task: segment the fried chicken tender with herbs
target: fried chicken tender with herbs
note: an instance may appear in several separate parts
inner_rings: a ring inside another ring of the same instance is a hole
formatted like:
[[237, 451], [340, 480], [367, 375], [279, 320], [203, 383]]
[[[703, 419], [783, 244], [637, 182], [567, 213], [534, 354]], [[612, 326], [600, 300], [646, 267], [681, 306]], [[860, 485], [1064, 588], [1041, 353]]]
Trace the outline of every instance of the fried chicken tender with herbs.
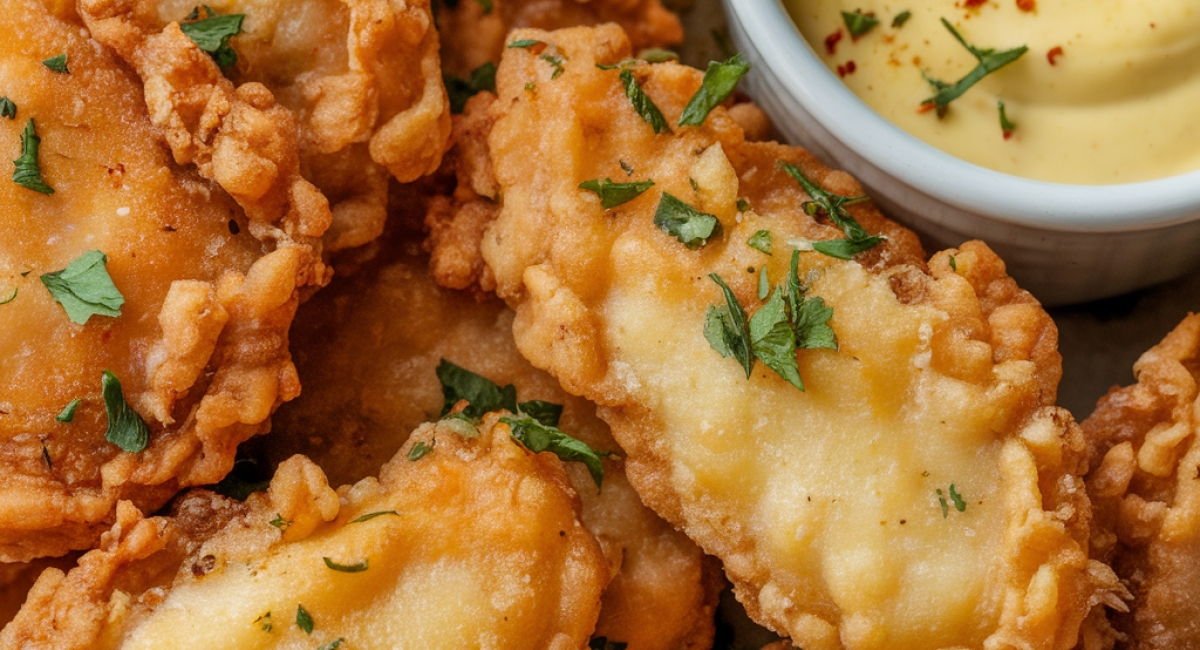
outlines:
[[1081, 425], [1090, 447], [1091, 469], [1086, 483], [1096, 511], [1096, 529], [1092, 536], [1093, 555], [1111, 563], [1134, 596], [1131, 605], [1113, 608], [1110, 618], [1118, 634], [1118, 647], [1140, 650], [1194, 650], [1200, 648], [1200, 438], [1197, 434], [1196, 406], [1200, 396], [1197, 381], [1200, 376], [1200, 316], [1190, 315], [1158, 345], [1143, 354], [1133, 366], [1137, 384], [1111, 390]]
[[[441, 75], [437, 37], [427, 0], [400, 2], [384, 0], [220, 0], [204, 5], [207, 9], [192, 17], [195, 3], [163, 0], [83, 0], [79, 7], [98, 40], [115, 49], [147, 82], [147, 100], [158, 125], [165, 129], [177, 160], [195, 163], [247, 206], [273, 217], [287, 209], [286, 198], [300, 199], [316, 186], [331, 203], [332, 222], [324, 241], [331, 252], [365, 244], [381, 234], [386, 213], [388, 173], [407, 182], [437, 169], [451, 126]], [[209, 18], [208, 8], [218, 16], [243, 15], [240, 34], [230, 40], [237, 61], [222, 68], [181, 31], [178, 22]], [[301, 211], [303, 221], [319, 216]]]
[[[15, 104], [16, 119], [0, 119], [0, 147], [13, 159], [31, 144], [30, 129], [41, 139], [34, 163], [52, 194], [35, 191], [8, 179], [19, 169], [7, 161], [0, 188], [0, 293], [0, 468], [0, 562], [16, 562], [88, 548], [111, 523], [119, 499], [147, 510], [157, 509], [182, 487], [213, 483], [229, 472], [237, 444], [266, 429], [269, 413], [300, 390], [286, 342], [300, 287], [318, 282], [327, 273], [309, 246], [283, 238], [264, 243], [249, 233], [252, 220], [220, 188], [170, 160], [146, 111], [140, 82], [77, 25], [49, 16], [38, 2], [21, 0], [0, 15], [0, 90]], [[110, 413], [125, 418], [119, 432], [137, 431], [130, 418], [146, 423], [147, 440], [128, 439], [122, 447], [109, 441]], [[102, 375], [107, 370], [121, 383], [114, 403], [102, 396]], [[65, 54], [67, 72], [55, 72], [42, 62]]]
[[[1082, 435], [1067, 412], [1052, 406], [1061, 372], [1054, 325], [1038, 303], [1005, 274], [1003, 262], [978, 241], [938, 254], [927, 264], [914, 234], [883, 218], [870, 203], [856, 202], [841, 209], [883, 242], [845, 261], [813, 250], [814, 242], [851, 238], [826, 210], [804, 210], [812, 199], [779, 163], [786, 163], [827, 193], [856, 198], [862, 190], [849, 175], [827, 169], [801, 149], [748, 141], [724, 108], [714, 108], [698, 127], [678, 124], [685, 105], [701, 86], [701, 72], [672, 63], [621, 65], [633, 52], [618, 26], [548, 32], [517, 29], [509, 40], [544, 41], [546, 49], [507, 48], [499, 71], [487, 142], [500, 200], [497, 218], [482, 229], [480, 285], [493, 289], [516, 310], [513, 331], [521, 354], [559, 379], [565, 389], [593, 400], [627, 455], [626, 470], [643, 500], [721, 561], [749, 615], [809, 650], [888, 648], [1072, 648], [1087, 610], [1112, 587], [1111, 570], [1087, 558], [1089, 507], [1080, 476], [1086, 468]], [[606, 180], [654, 185], [608, 210], [581, 182]], [[804, 392], [759, 361], [750, 372], [735, 361], [739, 344], [785, 369], [792, 359]], [[793, 350], [786, 341], [807, 339], [826, 317], [837, 347]], [[469, 268], [472, 247], [443, 243], [445, 254]], [[748, 326], [728, 303], [734, 299], [755, 317]], [[728, 301], [710, 273], [729, 284]], [[561, 61], [559, 75], [545, 56]]]
[[[146, 519], [124, 502], [116, 525], [104, 536], [100, 548], [83, 556], [72, 571], [48, 570], [35, 585], [21, 613], [0, 635], [0, 648], [110, 649], [171, 648], [227, 649], [332, 646], [339, 638], [348, 648], [542, 648], [576, 650], [585, 646], [599, 610], [600, 593], [609, 576], [599, 546], [579, 521], [579, 503], [559, 460], [551, 453], [533, 454], [509, 437], [508, 426], [487, 415], [475, 438], [467, 439], [441, 425], [423, 425], [379, 475], [333, 491], [318, 467], [300, 455], [281, 464], [268, 490], [240, 503], [200, 489], [181, 497], [171, 516]], [[417, 455], [418, 443], [429, 450]]]
[[[512, 312], [493, 296], [481, 302], [468, 293], [441, 289], [433, 282], [416, 233], [398, 232], [382, 239], [384, 252], [352, 275], [339, 277], [302, 307], [293, 331], [293, 347], [305, 393], [275, 415], [272, 433], [253, 442], [275, 463], [297, 452], [319, 459], [334, 482], [350, 482], [370, 473], [405, 443], [408, 428], [441, 412], [444, 398], [436, 370], [443, 358], [503, 385], [513, 383], [521, 400], [538, 399], [564, 406], [560, 428], [595, 449], [620, 452], [606, 425], [595, 416], [595, 405], [565, 393], [552, 377], [531, 367], [518, 353], [511, 335]], [[716, 599], [723, 583], [717, 563], [642, 504], [625, 477], [620, 459], [606, 458], [603, 486], [599, 491], [583, 465], [569, 462], [566, 470], [582, 499], [582, 523], [599, 541], [614, 576], [604, 593], [603, 605], [594, 635], [628, 644], [628, 650], [672, 650], [711, 647]], [[401, 202], [412, 210], [422, 203], [415, 197]], [[405, 215], [393, 214], [390, 224], [407, 222]]]
[[628, 34], [635, 50], [669, 47], [683, 42], [683, 30], [679, 19], [658, 0], [486, 0], [442, 0], [437, 7], [439, 32], [443, 43], [442, 64], [447, 72], [465, 78], [473, 70], [486, 63], [500, 61], [509, 31], [518, 28], [536, 28], [549, 30], [577, 26], [597, 25], [610, 22], [618, 23]]

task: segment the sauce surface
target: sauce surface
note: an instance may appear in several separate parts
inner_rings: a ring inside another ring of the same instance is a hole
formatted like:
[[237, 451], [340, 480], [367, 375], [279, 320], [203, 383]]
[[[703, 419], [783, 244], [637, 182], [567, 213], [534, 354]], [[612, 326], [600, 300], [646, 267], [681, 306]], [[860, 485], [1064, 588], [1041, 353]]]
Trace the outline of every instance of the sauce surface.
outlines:
[[[1038, 0], [1031, 11], [1022, 10], [1017, 0], [992, 0], [970, 8], [967, 0], [898, 1], [894, 0], [784, 0], [790, 14], [818, 55], [867, 105], [910, 134], [957, 157], [994, 170], [1036, 180], [1080, 184], [1107, 184], [1146, 181], [1200, 169], [1200, 120], [1195, 119], [1200, 100], [1200, 4], [1192, 0], [1093, 0], [1086, 2]], [[1020, 59], [989, 75], [952, 102], [944, 116], [918, 109], [936, 92], [922, 75], [953, 84], [977, 66], [977, 61], [940, 22], [946, 18], [971, 46], [1000, 52], [1024, 45], [1030, 48]], [[879, 25], [852, 39], [840, 13], [857, 11], [877, 17]], [[1004, 101], [1008, 119], [1017, 125], [1006, 138], [1000, 123], [997, 101]], [[893, 18], [907, 10], [912, 16], [897, 28]]]

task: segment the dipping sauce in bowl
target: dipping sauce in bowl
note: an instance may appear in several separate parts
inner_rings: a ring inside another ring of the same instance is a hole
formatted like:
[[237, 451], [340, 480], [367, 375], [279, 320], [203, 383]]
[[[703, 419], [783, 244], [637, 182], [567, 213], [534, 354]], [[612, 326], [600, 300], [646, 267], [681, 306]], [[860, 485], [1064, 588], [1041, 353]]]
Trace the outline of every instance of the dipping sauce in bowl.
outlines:
[[[971, 0], [783, 0], [800, 31], [829, 68], [872, 109], [903, 130], [952, 155], [990, 169], [1035, 180], [1075, 184], [1119, 184], [1162, 178], [1200, 169], [1200, 3], [1190, 0], [996, 0], [979, 3]], [[941, 22], [944, 17], [971, 47], [1001, 52], [1024, 46], [1029, 49], [1013, 62], [989, 74], [948, 105], [941, 118], [935, 110], [922, 110], [922, 104], [937, 92], [928, 79], [955, 84], [980, 64]], [[862, 13], [879, 22], [853, 37], [841, 12]], [[1002, 127], [997, 103], [1004, 102], [1009, 129]]]

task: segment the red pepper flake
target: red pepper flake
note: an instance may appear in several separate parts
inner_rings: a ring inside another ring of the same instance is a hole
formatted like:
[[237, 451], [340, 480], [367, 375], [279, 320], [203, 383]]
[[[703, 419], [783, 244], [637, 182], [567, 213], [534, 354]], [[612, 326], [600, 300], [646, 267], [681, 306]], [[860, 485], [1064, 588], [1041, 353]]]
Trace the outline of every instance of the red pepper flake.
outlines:
[[1035, 10], [1036, 6], [1036, 0], [1016, 0], [1016, 4], [1019, 9], [1026, 12], [1031, 12]]
[[1003, 139], [1005, 140], [1009, 140], [1013, 134], [1014, 133], [1010, 130], [1004, 130], [1003, 133]]
[[839, 77], [844, 77], [848, 74], [854, 73], [856, 70], [856, 65], [854, 61], [849, 61], [844, 65], [838, 65], [837, 70]]
[[917, 110], [918, 113], [925, 113], [936, 108], [936, 102], [931, 101], [920, 104]]
[[1057, 46], [1047, 51], [1047, 58], [1049, 62], [1052, 66], [1056, 65], [1056, 57], [1063, 55], [1063, 49], [1061, 46]]
[[840, 27], [837, 31], [827, 36], [824, 42], [825, 48], [828, 54], [832, 56], [836, 53], [837, 44], [843, 38], [843, 33]]
[[968, 8], [977, 7], [981, 6], [987, 2], [987, 0], [964, 0], [963, 6]]

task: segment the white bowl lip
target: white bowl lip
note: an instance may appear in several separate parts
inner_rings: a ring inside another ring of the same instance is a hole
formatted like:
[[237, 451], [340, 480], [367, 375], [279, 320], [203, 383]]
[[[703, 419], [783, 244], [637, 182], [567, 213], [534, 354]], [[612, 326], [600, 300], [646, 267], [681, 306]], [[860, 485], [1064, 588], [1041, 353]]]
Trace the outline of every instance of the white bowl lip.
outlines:
[[917, 190], [963, 211], [1044, 230], [1079, 231], [1129, 231], [1162, 228], [1200, 218], [1200, 170], [1160, 179], [1134, 183], [1101, 185], [1074, 185], [1031, 180], [991, 170], [960, 159], [929, 145], [892, 124], [865, 104], [827, 68], [801, 34], [781, 0], [726, 0], [726, 5], [752, 39], [746, 39], [783, 88], [836, 139], [888, 175]]

